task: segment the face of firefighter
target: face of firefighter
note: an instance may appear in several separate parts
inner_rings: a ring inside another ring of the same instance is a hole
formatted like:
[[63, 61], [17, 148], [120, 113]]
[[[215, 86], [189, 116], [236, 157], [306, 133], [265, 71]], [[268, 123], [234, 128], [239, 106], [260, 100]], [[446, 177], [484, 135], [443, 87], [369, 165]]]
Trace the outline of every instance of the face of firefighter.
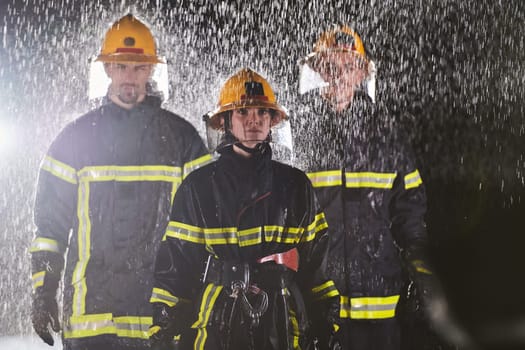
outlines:
[[368, 75], [366, 62], [356, 54], [347, 52], [330, 52], [321, 54], [313, 63], [313, 67], [329, 85], [322, 90], [322, 96], [330, 102], [335, 110], [339, 112], [344, 110], [349, 107], [353, 99], [356, 89]]
[[[269, 135], [272, 122], [271, 112], [265, 108], [240, 108], [232, 111], [231, 122], [231, 132], [243, 145], [250, 148], [254, 148], [259, 143], [265, 140]], [[244, 152], [239, 148], [233, 147], [238, 151]]]
[[111, 100], [125, 108], [131, 108], [135, 105], [143, 100], [146, 94], [146, 85], [151, 76], [153, 68], [153, 64], [133, 63], [107, 63], [105, 67], [106, 72], [111, 81], [109, 92], [109, 96]]

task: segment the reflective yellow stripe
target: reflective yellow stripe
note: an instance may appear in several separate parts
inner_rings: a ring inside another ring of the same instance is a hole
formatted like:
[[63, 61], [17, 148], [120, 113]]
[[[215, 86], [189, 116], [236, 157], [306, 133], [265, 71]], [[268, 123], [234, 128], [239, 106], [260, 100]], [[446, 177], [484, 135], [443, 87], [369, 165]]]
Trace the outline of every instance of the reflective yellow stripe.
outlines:
[[172, 198], [182, 180], [180, 167], [167, 166], [161, 165], [149, 165], [145, 166], [95, 166], [82, 168], [78, 173], [78, 202], [77, 206], [78, 228], [78, 260], [73, 271], [72, 284], [74, 286], [73, 303], [73, 316], [79, 316], [85, 314], [85, 298], [88, 288], [85, 278], [85, 273], [90, 257], [91, 233], [91, 224], [89, 213], [90, 183], [94, 182], [117, 181], [123, 182], [140, 181], [161, 181], [173, 183], [172, 188]]
[[425, 274], [432, 275], [433, 273], [431, 270], [424, 261], [420, 260], [415, 260], [410, 263], [413, 265], [417, 272], [419, 272]]
[[180, 183], [182, 179], [181, 168], [177, 167], [160, 165], [153, 165], [149, 166], [95, 166], [82, 168], [78, 173], [79, 181], [94, 182], [117, 181], [129, 182], [130, 181], [155, 181], [178, 182]]
[[330, 170], [328, 171], [324, 171], [307, 173], [308, 177], [312, 183], [313, 187], [325, 187], [342, 186], [342, 170]]
[[78, 189], [78, 202], [77, 206], [78, 228], [77, 232], [78, 236], [78, 260], [75, 266], [71, 282], [74, 288], [73, 298], [72, 313], [73, 316], [79, 316], [85, 314], [85, 296], [87, 292], [87, 287], [85, 279], [85, 273], [90, 256], [90, 243], [91, 223], [89, 217], [89, 198], [90, 188], [88, 182], [80, 182]]
[[188, 174], [197, 169], [211, 162], [213, 157], [209, 154], [205, 154], [207, 155], [202, 156], [184, 164], [183, 171], [183, 178], [185, 178]]
[[184, 299], [181, 299], [173, 295], [169, 292], [165, 290], [158, 288], [153, 288], [152, 294], [150, 299], [150, 303], [159, 302], [163, 303], [171, 307], [175, 306], [175, 305], [181, 301], [184, 301]]
[[264, 226], [264, 233], [266, 242], [271, 242], [293, 244], [299, 242], [301, 235], [304, 231], [303, 228], [292, 227], [274, 226]]
[[192, 326], [192, 328], [197, 328], [197, 334], [194, 345], [194, 349], [204, 349], [207, 337], [207, 333], [206, 326], [209, 320], [210, 315], [214, 305], [219, 295], [223, 288], [223, 286], [217, 286], [211, 283], [206, 287], [199, 310], [198, 319]]
[[57, 253], [61, 254], [65, 252], [65, 249], [62, 244], [61, 244], [57, 241], [53, 239], [41, 237], [38, 237], [33, 240], [29, 249], [30, 254], [31, 253], [41, 251], [48, 251]]
[[314, 300], [321, 300], [326, 299], [340, 295], [333, 281], [331, 280], [330, 280], [321, 285], [312, 288], [312, 293], [314, 296]]
[[65, 325], [64, 338], [79, 338], [95, 336], [105, 334], [114, 334], [121, 337], [148, 339], [148, 332], [149, 328], [152, 324], [152, 317], [132, 316], [113, 317], [110, 312], [105, 314], [96, 314], [77, 316], [72, 316], [69, 323]]
[[122, 337], [149, 339], [149, 335], [148, 334], [149, 328], [152, 324], [152, 317], [125, 316], [126, 317], [115, 317], [113, 320], [115, 325], [116, 331], [117, 336]]
[[46, 271], [39, 271], [41, 272], [34, 273], [32, 276], [32, 289], [35, 290], [39, 287], [43, 286], [45, 277]]
[[392, 189], [394, 180], [397, 174], [395, 173], [388, 173], [366, 172], [345, 172], [346, 188], [369, 188]]
[[94, 336], [104, 334], [116, 334], [116, 328], [113, 322], [113, 318], [111, 313], [107, 313], [105, 314], [99, 314], [76, 316], [72, 316], [69, 323], [66, 323], [64, 331], [64, 338], [78, 338]]
[[392, 295], [394, 296], [382, 297], [368, 297], [350, 298], [346, 296], [341, 296], [341, 303], [340, 316], [341, 318], [364, 319], [378, 319], [391, 318], [395, 316], [395, 310], [399, 299], [399, 295]]
[[212, 245], [231, 244], [242, 246], [252, 246], [261, 243], [263, 234], [267, 242], [291, 243], [306, 242], [313, 240], [319, 231], [328, 227], [324, 213], [318, 213], [312, 222], [306, 229], [301, 227], [284, 227], [275, 225], [271, 225], [246, 229], [237, 231], [236, 227], [216, 228], [203, 228], [175, 221], [170, 221], [166, 230], [163, 240], [169, 237], [200, 244]]
[[204, 348], [207, 338], [207, 329], [205, 328], [198, 328], [197, 333], [194, 344], [194, 349], [197, 350], [204, 350]]
[[51, 157], [52, 156], [46, 156], [42, 162], [41, 169], [46, 171], [59, 178], [69, 183], [73, 184], [77, 184], [77, 175], [76, 170], [72, 167]]
[[405, 185], [405, 189], [409, 189], [418, 187], [422, 184], [422, 180], [418, 170], [416, 168], [416, 170], [406, 175], [404, 178]]
[[295, 312], [293, 310], [289, 310], [289, 318], [292, 330], [292, 334], [293, 338], [292, 340], [293, 344], [293, 349], [300, 349], [299, 346], [299, 334], [300, 336], [299, 326]]
[[192, 326], [192, 328], [196, 328], [205, 327], [208, 322], [209, 318], [215, 302], [221, 291], [222, 291], [223, 287], [222, 285], [215, 285], [211, 283], [206, 286], [205, 291], [203, 295], [202, 300], [199, 311], [197, 320]]
[[167, 237], [171, 237], [195, 243], [206, 244], [204, 243], [213, 244], [237, 244], [239, 240], [237, 236], [237, 231], [235, 227], [221, 228], [203, 228], [174, 221], [169, 221], [164, 240]]
[[301, 242], [308, 242], [313, 240], [318, 232], [324, 229], [328, 228], [328, 226], [324, 213], [321, 212], [316, 215], [313, 221], [310, 225], [308, 225], [306, 233], [301, 237]]

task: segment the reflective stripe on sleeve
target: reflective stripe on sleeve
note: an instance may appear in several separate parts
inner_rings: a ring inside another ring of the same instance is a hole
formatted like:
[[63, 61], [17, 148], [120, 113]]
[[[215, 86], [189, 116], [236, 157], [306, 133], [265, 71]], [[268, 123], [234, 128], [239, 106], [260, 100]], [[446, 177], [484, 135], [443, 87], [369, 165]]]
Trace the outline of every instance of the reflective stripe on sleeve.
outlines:
[[32, 276], [32, 287], [33, 291], [42, 286], [43, 286], [45, 277], [46, 271], [39, 271], [41, 272], [34, 273]]
[[314, 187], [327, 187], [342, 186], [342, 170], [330, 170], [328, 171], [306, 173], [311, 182]]
[[173, 307], [174, 306], [181, 301], [181, 299], [173, 295], [169, 292], [163, 289], [157, 288], [153, 288], [152, 294], [150, 298], [150, 303], [158, 302], [163, 303], [169, 306], [169, 307]]
[[51, 157], [52, 156], [46, 156], [43, 160], [41, 165], [41, 169], [46, 171], [59, 178], [69, 183], [73, 184], [77, 184], [77, 175], [76, 170], [72, 167]]
[[346, 188], [368, 188], [391, 189], [392, 187], [397, 174], [395, 173], [389, 173], [367, 172], [345, 172]]
[[202, 156], [184, 164], [183, 171], [183, 178], [185, 178], [188, 174], [197, 169], [209, 163], [213, 160], [211, 155], [209, 154], [205, 154], [207, 155]]
[[394, 317], [397, 304], [399, 299], [399, 295], [392, 295], [394, 296], [382, 297], [368, 297], [350, 298], [346, 296], [341, 296], [340, 318], [365, 319], [381, 319]]
[[339, 293], [333, 281], [330, 280], [321, 285], [312, 288], [312, 293], [314, 297], [314, 300], [322, 300], [337, 296], [339, 295]]
[[53, 239], [42, 237], [36, 237], [32, 242], [28, 252], [32, 253], [40, 251], [45, 251], [54, 252], [62, 255], [65, 251], [65, 247], [57, 241]]
[[328, 228], [328, 226], [324, 213], [321, 212], [316, 215], [313, 222], [308, 226], [306, 231], [304, 235], [301, 238], [301, 242], [307, 242], [313, 240], [318, 232], [324, 229]]
[[416, 170], [408, 174], [404, 177], [405, 188], [406, 190], [420, 186], [422, 183], [422, 179], [420, 175], [418, 170], [416, 168]]

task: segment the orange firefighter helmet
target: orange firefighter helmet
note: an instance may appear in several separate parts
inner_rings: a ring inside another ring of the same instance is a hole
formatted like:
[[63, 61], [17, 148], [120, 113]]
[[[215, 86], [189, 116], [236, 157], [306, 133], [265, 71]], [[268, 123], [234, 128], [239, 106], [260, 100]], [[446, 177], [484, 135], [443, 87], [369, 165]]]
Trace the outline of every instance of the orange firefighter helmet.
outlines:
[[157, 55], [155, 41], [151, 32], [147, 26], [132, 15], [128, 14], [117, 21], [112, 26], [107, 32], [105, 36], [101, 51], [96, 60], [104, 62], [135, 63], [149, 63], [154, 64], [163, 62]]
[[249, 68], [245, 68], [240, 70], [226, 80], [220, 91], [217, 108], [208, 114], [210, 126], [215, 129], [219, 129], [221, 125], [220, 115], [224, 112], [242, 108], [266, 108], [274, 110], [276, 114], [274, 118], [278, 118], [278, 120], [274, 120], [274, 125], [287, 118], [287, 114], [284, 108], [277, 103], [274, 92], [268, 82], [260, 75]]

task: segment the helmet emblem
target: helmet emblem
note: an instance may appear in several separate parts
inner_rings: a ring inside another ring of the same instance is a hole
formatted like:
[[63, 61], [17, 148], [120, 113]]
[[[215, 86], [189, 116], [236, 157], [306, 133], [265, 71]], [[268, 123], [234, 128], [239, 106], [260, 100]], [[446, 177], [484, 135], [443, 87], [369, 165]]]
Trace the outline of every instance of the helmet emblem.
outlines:
[[124, 40], [124, 45], [129, 47], [130, 46], [134, 46], [135, 44], [135, 38], [131, 37], [126, 37]]
[[241, 95], [241, 99], [243, 99], [249, 98], [263, 100], [267, 100], [269, 99], [265, 96], [264, 91], [263, 84], [259, 82], [253, 81], [249, 81], [245, 83], [245, 95]]

